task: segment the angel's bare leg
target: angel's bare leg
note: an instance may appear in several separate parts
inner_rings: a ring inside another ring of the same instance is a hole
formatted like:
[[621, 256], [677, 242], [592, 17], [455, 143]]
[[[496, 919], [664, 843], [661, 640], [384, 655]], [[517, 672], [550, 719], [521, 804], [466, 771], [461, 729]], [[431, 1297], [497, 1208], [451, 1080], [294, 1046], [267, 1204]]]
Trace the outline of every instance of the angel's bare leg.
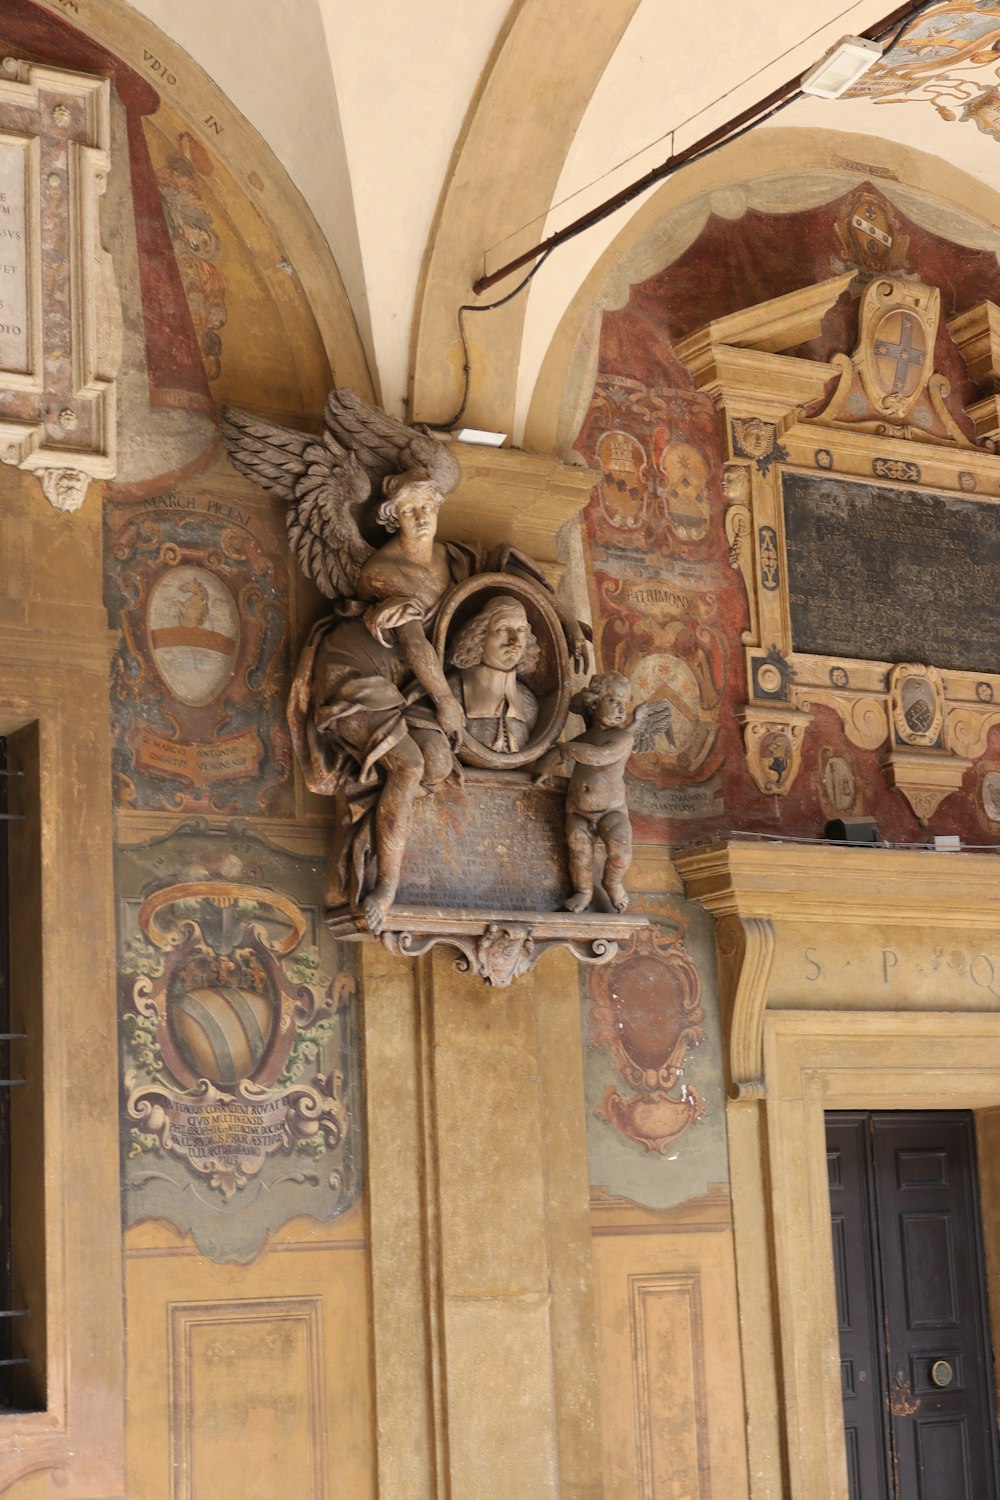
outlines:
[[395, 898], [400, 878], [402, 861], [412, 824], [414, 803], [424, 774], [424, 755], [409, 735], [382, 758], [380, 764], [387, 776], [379, 798], [375, 820], [375, 843], [378, 873], [377, 883], [360, 905], [370, 931], [377, 936], [381, 931], [387, 914]]
[[615, 911], [624, 912], [628, 905], [628, 896], [623, 883], [623, 878], [630, 865], [632, 856], [632, 842], [631, 825], [627, 811], [619, 808], [610, 811], [602, 816], [598, 825], [597, 834], [605, 845], [606, 857], [602, 879], [602, 885]]
[[590, 820], [570, 810], [566, 818], [566, 826], [570, 876], [574, 888], [572, 894], [563, 904], [564, 909], [573, 912], [582, 912], [588, 907], [593, 894], [593, 868], [595, 837]]

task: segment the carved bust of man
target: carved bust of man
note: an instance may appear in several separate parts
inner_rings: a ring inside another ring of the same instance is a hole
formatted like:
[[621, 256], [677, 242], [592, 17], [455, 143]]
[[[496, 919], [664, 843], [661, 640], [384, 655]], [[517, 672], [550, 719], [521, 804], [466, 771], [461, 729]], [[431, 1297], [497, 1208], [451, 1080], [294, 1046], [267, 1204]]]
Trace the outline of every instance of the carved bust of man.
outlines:
[[477, 614], [457, 631], [449, 652], [449, 662], [458, 671], [449, 675], [448, 682], [465, 711], [467, 733], [491, 750], [503, 752], [520, 751], [530, 739], [539, 713], [537, 698], [519, 677], [518, 672], [530, 674], [538, 664], [540, 648], [521, 603], [511, 596], [501, 595], [492, 597]]

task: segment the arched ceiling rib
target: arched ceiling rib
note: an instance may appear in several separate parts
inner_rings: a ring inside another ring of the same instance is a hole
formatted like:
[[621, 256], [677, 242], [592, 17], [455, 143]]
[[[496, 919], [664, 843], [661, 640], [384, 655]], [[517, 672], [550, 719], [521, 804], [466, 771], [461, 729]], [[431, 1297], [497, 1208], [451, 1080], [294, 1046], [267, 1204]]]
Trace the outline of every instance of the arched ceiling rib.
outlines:
[[[694, 7], [671, 0], [486, 0], [458, 8], [452, 0], [280, 0], [133, 0], [213, 77], [273, 148], [306, 199], [333, 249], [386, 407], [432, 421], [452, 413], [463, 384], [455, 315], [487, 257], [492, 267], [572, 219], [669, 154], [669, 140], [649, 143], [677, 126], [676, 147], [684, 147], [816, 61], [843, 33], [864, 31], [889, 13], [891, 0], [790, 0], [778, 10], [764, 0], [706, 0]], [[1000, 36], [1000, 7], [974, 0], [941, 0], [920, 50], [900, 57], [931, 75], [938, 46], [940, 66], [963, 74], [950, 106], [922, 84], [892, 105], [860, 99], [796, 102], [768, 126], [858, 132], [950, 159], [987, 185], [1000, 177], [1000, 101], [972, 103], [997, 83], [990, 27]], [[465, 420], [521, 437], [545, 360], [570, 305], [610, 246], [630, 243], [626, 227], [646, 212], [640, 199], [556, 253], [523, 295], [500, 312], [468, 319], [474, 380]], [[971, 15], [989, 44], [978, 53], [954, 40]], [[514, 285], [513, 277], [481, 298], [492, 301]]]

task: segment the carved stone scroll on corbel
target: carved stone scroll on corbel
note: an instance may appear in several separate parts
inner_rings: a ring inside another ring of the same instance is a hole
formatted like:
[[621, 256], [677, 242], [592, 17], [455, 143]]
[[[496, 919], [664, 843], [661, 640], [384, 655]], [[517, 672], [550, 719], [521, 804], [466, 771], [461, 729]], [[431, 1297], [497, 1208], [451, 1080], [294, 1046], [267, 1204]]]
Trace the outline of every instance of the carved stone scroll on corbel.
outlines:
[[888, 733], [888, 717], [884, 694], [851, 694], [847, 690], [834, 688], [828, 689], [809, 687], [800, 705], [806, 709], [818, 704], [832, 709], [839, 715], [847, 739], [859, 748], [867, 750], [876, 750], [885, 743]]
[[111, 260], [100, 239], [100, 205], [110, 169], [110, 82], [106, 79], [38, 65], [7, 56], [0, 66], [0, 238], [0, 461], [37, 473], [46, 497], [55, 508], [72, 513], [82, 504], [90, 479], [110, 479], [116, 472], [115, 378], [122, 358], [122, 315]]
[[730, 1094], [735, 1100], [761, 1099], [765, 1093], [763, 1038], [767, 993], [775, 954], [775, 936], [772, 921], [762, 917], [743, 917], [731, 914], [718, 917], [716, 939], [723, 1013], [727, 1019], [727, 1058]]
[[743, 635], [744, 642], [756, 641], [759, 633], [758, 625], [753, 553], [753, 520], [750, 502], [750, 475], [748, 466], [741, 463], [727, 463], [723, 470], [722, 488], [727, 504], [724, 520], [728, 547], [728, 558], [730, 566], [741, 573], [749, 612], [749, 626]]
[[[420, 957], [441, 943], [455, 950], [455, 967], [461, 972], [476, 975], [493, 988], [505, 988], [516, 979], [532, 970], [543, 954], [556, 947], [566, 947], [579, 962], [596, 965], [607, 963], [617, 955], [620, 945], [650, 926], [647, 917], [633, 915], [573, 914], [562, 912], [532, 914], [525, 921], [526, 913], [479, 912], [394, 906], [388, 915], [380, 939], [389, 952], [412, 958]], [[327, 926], [341, 940], [362, 940], [366, 935], [360, 917], [346, 910], [327, 916]]]

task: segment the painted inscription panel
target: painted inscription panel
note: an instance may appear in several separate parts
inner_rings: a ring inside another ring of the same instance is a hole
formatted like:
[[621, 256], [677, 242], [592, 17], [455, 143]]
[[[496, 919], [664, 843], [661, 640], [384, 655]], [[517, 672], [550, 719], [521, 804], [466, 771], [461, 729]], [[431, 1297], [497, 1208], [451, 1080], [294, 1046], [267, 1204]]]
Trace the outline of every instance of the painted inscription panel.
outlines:
[[26, 154], [24, 145], [17, 142], [0, 139], [0, 369], [20, 374], [29, 368], [27, 229], [26, 206]]
[[995, 609], [1000, 586], [1000, 508], [994, 503], [837, 479], [831, 476], [788, 473], [782, 476], [793, 647], [798, 652], [871, 660], [924, 662], [948, 669], [990, 671], [1000, 670], [1000, 622]]
[[245, 1261], [257, 1254], [268, 1234], [297, 1214], [326, 1220], [350, 1207], [360, 1191], [361, 1166], [357, 994], [353, 948], [336, 944], [321, 919], [322, 862], [278, 850], [236, 822], [217, 828], [195, 818], [168, 836], [118, 851], [125, 1222], [160, 1217], [191, 1233], [202, 1252], [215, 1259]]
[[123, 633], [114, 668], [112, 693], [115, 787], [118, 804], [129, 808], [229, 813], [281, 812], [289, 806], [291, 753], [283, 712], [290, 667], [287, 636], [287, 577], [283, 540], [270, 516], [221, 498], [172, 492], [135, 504], [112, 505], [107, 512], [107, 599], [111, 616]]

